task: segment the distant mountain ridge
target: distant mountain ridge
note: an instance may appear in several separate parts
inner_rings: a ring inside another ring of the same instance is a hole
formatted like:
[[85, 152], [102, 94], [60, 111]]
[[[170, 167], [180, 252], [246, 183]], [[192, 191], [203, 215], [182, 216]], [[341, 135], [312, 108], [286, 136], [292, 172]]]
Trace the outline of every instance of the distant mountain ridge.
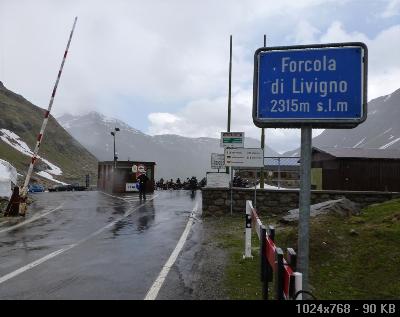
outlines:
[[313, 146], [361, 148], [396, 149], [400, 149], [400, 88], [389, 95], [379, 97], [368, 102], [368, 113], [367, 120], [354, 129], [332, 129], [326, 130], [318, 136], [313, 139]]
[[[400, 89], [399, 89], [390, 94], [373, 99], [368, 104], [368, 111], [367, 120], [354, 129], [326, 129], [319, 135], [312, 140], [312, 145], [318, 147], [349, 148], [393, 149], [400, 149]], [[300, 156], [300, 149], [297, 149], [285, 152], [282, 156]]]
[[[116, 151], [120, 160], [156, 161], [156, 178], [172, 179], [189, 177], [193, 175], [199, 178], [205, 177], [207, 171], [211, 171], [211, 153], [223, 153], [219, 139], [203, 137], [197, 138], [192, 138], [175, 135], [159, 135], [151, 136], [133, 128], [120, 120], [109, 118], [97, 112], [91, 112], [84, 115], [78, 116], [67, 114], [59, 117], [58, 120], [65, 129], [101, 161], [113, 159], [113, 137], [109, 134], [116, 127], [120, 128], [121, 132], [117, 132], [116, 139]], [[245, 147], [260, 147], [260, 141], [250, 138], [246, 138], [245, 143]], [[277, 156], [279, 154], [266, 146], [266, 156]]]

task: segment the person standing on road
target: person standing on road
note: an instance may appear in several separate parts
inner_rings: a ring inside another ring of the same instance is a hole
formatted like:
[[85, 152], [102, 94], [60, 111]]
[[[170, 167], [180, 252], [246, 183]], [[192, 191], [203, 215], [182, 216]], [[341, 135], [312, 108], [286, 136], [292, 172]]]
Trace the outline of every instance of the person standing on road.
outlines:
[[137, 179], [139, 183], [139, 190], [140, 200], [141, 200], [143, 196], [143, 199], [146, 200], [146, 186], [149, 179], [146, 174], [141, 174]]

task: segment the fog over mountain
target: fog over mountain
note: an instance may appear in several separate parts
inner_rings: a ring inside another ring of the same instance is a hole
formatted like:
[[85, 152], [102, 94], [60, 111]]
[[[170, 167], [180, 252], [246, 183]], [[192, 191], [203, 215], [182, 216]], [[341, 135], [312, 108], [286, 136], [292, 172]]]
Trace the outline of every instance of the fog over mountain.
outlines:
[[[110, 133], [116, 126], [121, 130], [116, 133], [116, 151], [120, 160], [151, 161], [157, 162], [155, 179], [164, 178], [175, 178], [179, 177], [184, 179], [193, 175], [199, 178], [205, 177], [207, 171], [211, 171], [210, 167], [211, 153], [223, 153], [223, 149], [220, 146], [220, 140], [215, 138], [191, 138], [175, 135], [159, 135], [151, 136], [133, 128], [120, 120], [109, 118], [97, 112], [91, 112], [84, 115], [76, 116], [67, 114], [62, 116], [57, 119], [62, 126], [76, 139], [101, 161], [113, 159], [113, 138]], [[250, 138], [246, 138], [245, 147], [260, 147], [260, 141]], [[277, 156], [279, 154], [267, 146], [265, 153], [266, 156]]]

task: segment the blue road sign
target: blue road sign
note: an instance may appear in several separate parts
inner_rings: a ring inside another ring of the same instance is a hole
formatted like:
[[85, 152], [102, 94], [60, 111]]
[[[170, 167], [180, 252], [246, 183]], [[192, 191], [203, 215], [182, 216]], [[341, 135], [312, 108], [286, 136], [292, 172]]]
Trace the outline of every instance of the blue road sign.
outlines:
[[255, 56], [253, 116], [254, 123], [260, 127], [299, 127], [309, 123], [312, 127], [333, 128], [353, 128], [365, 120], [367, 113], [367, 46], [362, 43], [342, 43], [336, 44], [263, 48], [257, 50]]

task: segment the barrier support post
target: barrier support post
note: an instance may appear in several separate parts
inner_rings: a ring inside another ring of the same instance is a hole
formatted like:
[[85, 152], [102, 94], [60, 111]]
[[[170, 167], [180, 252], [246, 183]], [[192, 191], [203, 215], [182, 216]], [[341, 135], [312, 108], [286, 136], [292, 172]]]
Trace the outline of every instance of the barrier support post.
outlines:
[[268, 300], [268, 267], [266, 255], [266, 246], [267, 232], [266, 228], [263, 224], [260, 228], [260, 277], [262, 284], [262, 299], [264, 300]]
[[251, 201], [246, 201], [246, 215], [245, 230], [245, 254], [244, 252], [243, 258], [252, 258], [251, 251], [251, 226], [252, 228], [251, 219], [251, 207], [252, 209]]
[[[302, 273], [298, 272], [295, 272], [293, 273], [294, 277], [294, 295], [298, 293], [298, 292], [302, 290]], [[302, 293], [300, 293], [293, 299], [298, 300], [302, 300]]]
[[[267, 262], [267, 271], [266, 273], [268, 283], [273, 281], [273, 269], [270, 264], [268, 260]], [[273, 242], [274, 242], [275, 234], [275, 228], [271, 225], [269, 225], [268, 228], [268, 232], [267, 234], [269, 239]]]
[[281, 248], [276, 248], [276, 282], [275, 280], [276, 286], [276, 296], [275, 296], [277, 300], [284, 300], [284, 291], [283, 293], [284, 285], [284, 263], [283, 252]]
[[297, 255], [293, 248], [287, 248], [287, 261], [293, 272], [295, 272], [297, 269]]

